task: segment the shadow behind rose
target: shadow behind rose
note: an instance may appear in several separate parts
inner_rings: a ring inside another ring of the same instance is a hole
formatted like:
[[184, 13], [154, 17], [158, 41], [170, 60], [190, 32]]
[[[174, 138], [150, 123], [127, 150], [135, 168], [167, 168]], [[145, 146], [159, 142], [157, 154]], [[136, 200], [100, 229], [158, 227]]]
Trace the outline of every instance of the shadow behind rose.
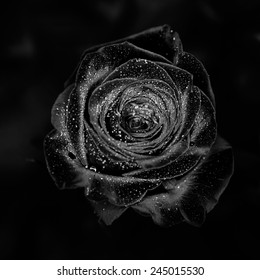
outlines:
[[53, 107], [52, 114], [52, 123], [55, 129], [46, 136], [44, 144], [46, 160], [50, 174], [60, 189], [69, 188], [84, 187], [86, 195], [99, 216], [106, 224], [110, 224], [130, 207], [143, 214], [151, 216], [156, 224], [163, 225], [173, 225], [182, 221], [201, 226], [205, 218], [205, 213], [210, 211], [215, 205], [228, 183], [233, 171], [232, 149], [217, 133], [215, 115], [215, 102], [208, 75], [202, 64], [192, 55], [183, 51], [181, 42], [177, 33], [172, 31], [169, 26], [163, 25], [117, 41], [88, 49], [83, 55], [80, 64], [66, 83], [64, 92], [60, 94]]

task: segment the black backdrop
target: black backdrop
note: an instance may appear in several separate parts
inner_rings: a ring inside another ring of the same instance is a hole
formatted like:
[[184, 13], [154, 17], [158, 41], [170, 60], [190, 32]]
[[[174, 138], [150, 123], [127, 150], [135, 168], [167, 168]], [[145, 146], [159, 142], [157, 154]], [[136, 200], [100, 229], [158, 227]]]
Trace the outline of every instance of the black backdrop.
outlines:
[[[1, 172], [0, 191], [0, 259], [259, 259], [260, 245], [259, 235], [260, 191], [259, 177], [260, 169], [259, 143], [260, 139], [259, 118], [260, 97], [258, 84], [259, 80], [260, 52], [260, 27], [257, 23], [260, 13], [256, 1], [239, 1], [137, 0], [130, 1], [122, 0], [109, 1], [95, 0], [80, 3], [63, 1], [57, 4], [40, 1], [16, 3], [8, 0], [9, 9], [1, 9], [1, 31], [0, 122], [0, 168]], [[83, 190], [65, 191], [57, 190], [46, 169], [42, 151], [42, 143], [44, 136], [51, 130], [50, 117], [51, 106], [63, 88], [63, 84], [77, 64], [83, 50], [95, 44], [117, 39], [167, 22], [180, 34], [185, 50], [196, 55], [204, 64], [210, 75], [217, 104], [217, 116], [219, 133], [227, 139], [233, 146], [235, 158], [235, 172], [227, 189], [224, 193], [215, 209], [208, 215], [205, 224], [200, 228], [195, 228], [186, 224], [182, 224], [169, 229], [161, 228], [154, 225], [151, 219], [140, 216], [130, 209], [110, 227], [101, 226], [83, 194]]]

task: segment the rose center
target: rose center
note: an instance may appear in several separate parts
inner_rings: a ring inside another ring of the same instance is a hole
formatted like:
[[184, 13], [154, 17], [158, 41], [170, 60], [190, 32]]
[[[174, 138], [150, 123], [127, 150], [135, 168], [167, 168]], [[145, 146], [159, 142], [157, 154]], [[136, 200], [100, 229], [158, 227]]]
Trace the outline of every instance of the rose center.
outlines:
[[158, 122], [155, 113], [153, 109], [147, 103], [143, 104], [140, 102], [131, 102], [124, 108], [122, 116], [122, 127], [129, 133], [133, 135], [136, 133], [140, 134], [141, 133], [147, 133], [153, 129]]
[[129, 124], [128, 124], [131, 130], [147, 130], [145, 129], [149, 128], [149, 122], [146, 120], [142, 118], [137, 117], [133, 117], [133, 118], [129, 120]]

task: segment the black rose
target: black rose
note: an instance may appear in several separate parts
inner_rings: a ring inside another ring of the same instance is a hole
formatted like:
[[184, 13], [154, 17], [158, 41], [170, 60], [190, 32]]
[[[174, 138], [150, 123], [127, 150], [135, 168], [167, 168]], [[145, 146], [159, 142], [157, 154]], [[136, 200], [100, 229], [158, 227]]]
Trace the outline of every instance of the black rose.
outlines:
[[184, 221], [196, 225], [202, 224], [206, 214], [214, 207], [230, 179], [233, 168], [233, 160], [231, 147], [217, 135], [215, 113], [215, 102], [208, 75], [201, 62], [192, 55], [183, 51], [181, 42], [177, 33], [172, 31], [168, 25], [163, 25], [120, 40], [91, 48], [85, 51], [78, 67], [66, 84], [64, 92], [60, 94], [52, 109], [52, 123], [55, 129], [48, 134], [44, 142], [45, 154], [49, 172], [59, 188], [83, 187], [88, 199], [101, 219], [107, 224], [111, 223], [130, 207], [145, 215], [150, 215], [158, 225], [171, 225]]

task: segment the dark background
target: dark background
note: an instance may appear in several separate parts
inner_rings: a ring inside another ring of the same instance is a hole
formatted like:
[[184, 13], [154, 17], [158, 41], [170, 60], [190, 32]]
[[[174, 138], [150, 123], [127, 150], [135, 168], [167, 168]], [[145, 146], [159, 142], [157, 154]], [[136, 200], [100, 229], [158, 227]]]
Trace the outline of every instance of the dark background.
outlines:
[[[8, 1], [9, 7], [0, 11], [1, 30], [0, 121], [0, 168], [1, 172], [0, 191], [0, 258], [5, 259], [260, 259], [260, 253], [260, 202], [260, 186], [259, 182], [260, 166], [260, 137], [259, 120], [260, 96], [259, 92], [260, 42], [259, 10], [256, 1], [222, 1], [154, 0], [117, 0], [113, 1], [95, 0], [81, 3], [73, 1], [48, 4], [46, 1], [23, 2], [19, 3]], [[78, 63], [82, 51], [88, 47], [135, 33], [167, 22], [180, 34], [185, 50], [197, 56], [204, 64], [210, 76], [217, 103], [218, 132], [227, 139], [233, 146], [235, 158], [235, 171], [230, 183], [214, 210], [207, 216], [207, 220], [200, 229], [184, 224], [168, 229], [155, 226], [151, 219], [140, 216], [130, 209], [109, 228], [100, 225], [81, 189], [60, 191], [55, 186], [46, 169], [42, 149], [43, 138], [51, 130], [50, 117], [51, 106], [63, 88], [63, 84]]]

